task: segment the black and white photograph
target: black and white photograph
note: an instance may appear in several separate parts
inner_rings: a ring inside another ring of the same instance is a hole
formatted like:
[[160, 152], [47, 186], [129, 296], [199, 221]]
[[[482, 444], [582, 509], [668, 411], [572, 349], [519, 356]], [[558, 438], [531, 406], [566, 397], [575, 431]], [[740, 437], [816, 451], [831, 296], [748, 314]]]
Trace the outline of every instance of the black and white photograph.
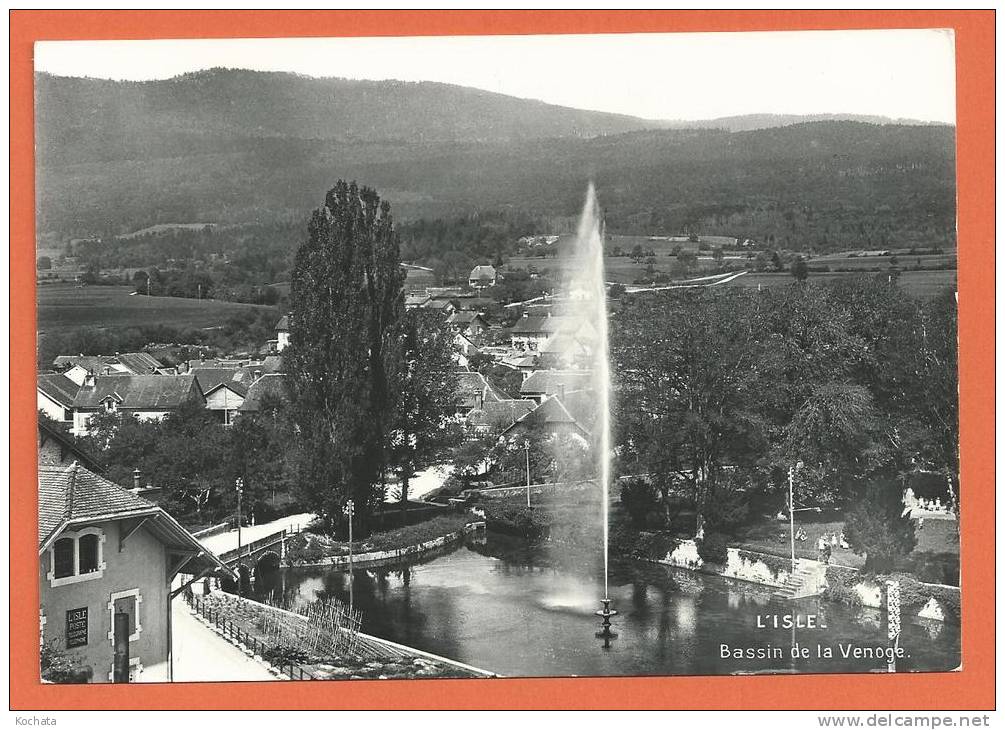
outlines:
[[40, 679], [51, 684], [954, 672], [962, 666], [960, 575], [971, 547], [961, 542], [957, 325], [956, 67], [952, 29], [638, 34], [49, 41], [34, 44]]

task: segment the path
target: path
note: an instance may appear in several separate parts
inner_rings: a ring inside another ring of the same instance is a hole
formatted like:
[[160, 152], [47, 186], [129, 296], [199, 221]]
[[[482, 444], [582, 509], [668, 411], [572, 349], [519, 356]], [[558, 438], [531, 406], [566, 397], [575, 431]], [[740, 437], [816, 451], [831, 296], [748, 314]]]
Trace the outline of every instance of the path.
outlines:
[[[243, 527], [241, 531], [241, 544], [245, 546], [255, 541], [284, 530], [303, 528], [315, 518], [311, 513], [302, 513], [284, 517], [274, 521], [253, 526]], [[199, 539], [203, 546], [218, 555], [234, 550], [238, 547], [237, 534], [239, 532], [235, 529], [230, 531]]]
[[[410, 479], [409, 484], [408, 496], [410, 500], [421, 500], [428, 494], [442, 486], [453, 471], [453, 464], [442, 464], [433, 466], [418, 472]], [[388, 489], [384, 502], [397, 503], [400, 499], [400, 485], [395, 485]]]
[[273, 681], [277, 679], [264, 666], [245, 655], [241, 650], [217, 634], [195, 617], [183, 598], [179, 597], [172, 601], [172, 634], [173, 682], [233, 681]]

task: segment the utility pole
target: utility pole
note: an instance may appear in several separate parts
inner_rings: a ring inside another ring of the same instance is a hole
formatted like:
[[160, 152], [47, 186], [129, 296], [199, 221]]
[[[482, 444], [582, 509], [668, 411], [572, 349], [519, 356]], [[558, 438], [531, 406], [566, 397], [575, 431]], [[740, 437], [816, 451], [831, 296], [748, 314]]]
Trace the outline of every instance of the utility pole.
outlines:
[[527, 508], [531, 508], [531, 478], [529, 457], [530, 447], [530, 443], [529, 439], [525, 439], [524, 445], [526, 460], [526, 504]]

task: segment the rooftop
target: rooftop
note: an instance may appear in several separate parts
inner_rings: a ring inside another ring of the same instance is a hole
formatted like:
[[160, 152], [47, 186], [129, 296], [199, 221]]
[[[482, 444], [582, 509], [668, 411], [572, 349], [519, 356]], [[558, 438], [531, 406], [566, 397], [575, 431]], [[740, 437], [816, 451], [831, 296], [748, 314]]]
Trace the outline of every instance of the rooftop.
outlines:
[[270, 397], [285, 401], [286, 397], [285, 382], [285, 374], [279, 373], [266, 373], [253, 382], [249, 388], [242, 404], [238, 410], [242, 412], [257, 412], [262, 408], [262, 400]]
[[117, 375], [95, 376], [93, 386], [82, 386], [77, 393], [73, 403], [74, 408], [97, 408], [110, 398], [118, 402], [118, 407], [126, 409], [161, 410], [176, 408], [197, 393], [201, 394], [194, 374], [184, 375]]
[[71, 407], [79, 388], [74, 382], [61, 373], [42, 373], [37, 376], [37, 389], [53, 401], [65, 407]]
[[198, 540], [159, 506], [100, 476], [75, 462], [68, 466], [39, 466], [38, 497], [38, 520], [39, 552], [47, 548], [66, 527], [114, 519], [145, 518], [150, 521], [144, 524], [158, 539], [175, 550], [196, 553], [186, 565], [186, 573], [206, 570], [229, 574], [230, 572], [217, 557], [203, 547]]

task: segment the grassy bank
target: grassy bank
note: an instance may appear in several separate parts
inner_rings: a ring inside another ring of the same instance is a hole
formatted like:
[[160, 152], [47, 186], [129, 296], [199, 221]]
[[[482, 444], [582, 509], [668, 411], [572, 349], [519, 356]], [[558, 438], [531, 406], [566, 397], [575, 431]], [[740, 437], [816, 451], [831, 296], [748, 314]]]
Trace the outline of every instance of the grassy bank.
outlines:
[[[352, 552], [357, 555], [374, 552], [383, 552], [401, 549], [421, 544], [460, 530], [472, 519], [468, 514], [449, 514], [438, 516], [423, 522], [386, 531], [374, 533], [364, 540], [352, 542]], [[305, 531], [294, 537], [287, 545], [287, 559], [291, 565], [306, 564], [322, 561], [327, 558], [349, 555], [349, 543], [327, 535]]]

